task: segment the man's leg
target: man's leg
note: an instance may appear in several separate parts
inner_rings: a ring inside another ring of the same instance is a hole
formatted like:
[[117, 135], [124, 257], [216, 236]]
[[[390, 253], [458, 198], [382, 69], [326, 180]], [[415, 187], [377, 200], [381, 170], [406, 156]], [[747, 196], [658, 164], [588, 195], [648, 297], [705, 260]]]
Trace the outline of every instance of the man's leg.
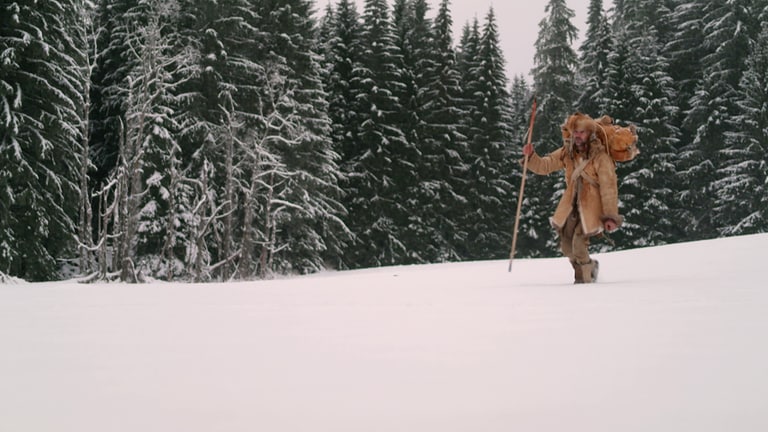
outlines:
[[583, 283], [582, 266], [578, 264], [574, 255], [574, 237], [576, 229], [580, 226], [578, 212], [574, 211], [568, 217], [564, 226], [560, 231], [560, 245], [563, 255], [568, 258], [574, 270], [574, 283]]
[[591, 261], [589, 254], [588, 247], [590, 242], [589, 238], [584, 236], [580, 221], [574, 229], [572, 243], [572, 257], [580, 264], [585, 264]]
[[587, 283], [595, 282], [598, 274], [598, 262], [590, 258], [588, 248], [590, 240], [589, 237], [584, 236], [580, 222], [576, 228], [575, 228], [573, 236], [573, 256], [575, 263], [573, 268], [580, 267], [582, 278], [582, 282]]
[[572, 212], [567, 219], [565, 224], [559, 232], [560, 236], [560, 244], [561, 250], [564, 256], [570, 259], [573, 259], [573, 245], [575, 230], [579, 223], [578, 215], [576, 212]]

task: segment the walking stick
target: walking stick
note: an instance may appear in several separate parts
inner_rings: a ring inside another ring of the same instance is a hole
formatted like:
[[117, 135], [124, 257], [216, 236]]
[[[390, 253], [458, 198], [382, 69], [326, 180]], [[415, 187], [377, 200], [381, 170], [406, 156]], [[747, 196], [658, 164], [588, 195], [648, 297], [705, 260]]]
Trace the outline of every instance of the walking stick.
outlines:
[[[523, 164], [522, 178], [518, 200], [514, 225], [510, 255], [508, 272], [511, 272], [516, 246], [522, 202], [526, 179], [526, 175], [529, 156], [525, 156]], [[527, 138], [527, 144], [531, 144], [533, 128], [535, 119], [537, 105], [535, 97], [534, 97]]]

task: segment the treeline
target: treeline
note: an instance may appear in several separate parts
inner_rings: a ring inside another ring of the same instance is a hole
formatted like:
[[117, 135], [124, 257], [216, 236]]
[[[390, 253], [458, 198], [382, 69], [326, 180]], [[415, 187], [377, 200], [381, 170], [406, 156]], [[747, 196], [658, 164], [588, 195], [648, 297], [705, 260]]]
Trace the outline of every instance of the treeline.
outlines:
[[[466, 25], [455, 41], [449, 0], [443, 0], [433, 12], [425, 0], [367, 0], [361, 12], [352, 0], [337, 0], [318, 12], [310, 0], [125, 0], [36, 2], [0, 0], [0, 275], [43, 281], [78, 274], [95, 279], [143, 280], [147, 278], [202, 281], [263, 278], [277, 274], [386, 265], [503, 258], [508, 254], [513, 216], [521, 174], [518, 163], [534, 93], [540, 106], [533, 136], [540, 154], [557, 148], [561, 121], [573, 110], [613, 116], [618, 122], [638, 125], [642, 155], [635, 161], [618, 166], [625, 227], [614, 239], [617, 247], [634, 247], [766, 230], [766, 148], [768, 85], [768, 1], [617, 1], [607, 12], [601, 0], [592, 1], [583, 45], [574, 50], [573, 12], [563, 0], [548, 1], [537, 41], [533, 84], [520, 75], [507, 80], [494, 11]], [[552, 256], [558, 253], [547, 221], [562, 180], [552, 177], [532, 177], [526, 192], [517, 256]]]

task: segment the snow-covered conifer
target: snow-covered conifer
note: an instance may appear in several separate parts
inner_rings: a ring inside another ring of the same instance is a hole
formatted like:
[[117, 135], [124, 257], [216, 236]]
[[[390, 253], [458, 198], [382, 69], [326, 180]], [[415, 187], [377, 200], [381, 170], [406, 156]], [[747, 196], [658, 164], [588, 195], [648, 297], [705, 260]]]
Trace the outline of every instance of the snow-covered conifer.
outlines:
[[64, 0], [56, 2], [33, 2], [29, 1], [5, 2], [0, 6], [0, 128], [0, 273], [29, 280], [50, 280], [58, 277], [60, 259], [76, 257], [79, 191], [82, 156], [82, 125], [85, 118], [83, 92], [85, 88], [86, 42], [83, 37], [81, 15], [85, 11], [77, 2]]
[[768, 100], [768, 26], [764, 22], [762, 31], [753, 43], [751, 52], [746, 61], [747, 68], [742, 76], [739, 87], [740, 98], [737, 102], [738, 114], [730, 120], [733, 124], [733, 131], [727, 134], [723, 148], [719, 151], [720, 167], [717, 173], [718, 179], [713, 186], [717, 196], [717, 203], [714, 211], [720, 226], [719, 233], [723, 235], [737, 235], [764, 232], [768, 218], [768, 157], [768, 143], [765, 138], [768, 134], [768, 108], [766, 104]]
[[678, 197], [685, 210], [679, 220], [686, 226], [688, 238], [707, 238], [715, 235], [720, 224], [711, 210], [716, 204], [716, 171], [721, 167], [719, 152], [727, 134], [734, 132], [733, 125], [729, 120], [738, 114], [738, 89], [750, 48], [749, 24], [751, 19], [747, 5], [749, 0], [705, 2], [700, 5], [704, 13], [702, 30], [704, 35], [702, 43], [705, 51], [702, 60], [701, 79], [690, 102], [691, 107], [685, 120], [685, 125], [695, 132], [693, 140], [683, 144], [680, 154], [681, 160], [679, 166], [685, 182], [690, 188], [680, 193]]
[[609, 58], [604, 97], [606, 112], [619, 124], [635, 123], [638, 129], [641, 153], [635, 161], [618, 164], [617, 170], [622, 214], [626, 217], [622, 228], [615, 236], [618, 243], [623, 245], [646, 246], [666, 243], [680, 235], [674, 196], [682, 188], [667, 180], [676, 176], [675, 164], [677, 160], [676, 148], [679, 138], [679, 130], [674, 121], [678, 114], [677, 95], [669, 73], [669, 62], [663, 54], [663, 46], [658, 25], [669, 12], [659, 0], [645, 0], [624, 4], [620, 14], [614, 15], [614, 49]]
[[469, 70], [465, 81], [469, 84], [471, 109], [468, 121], [469, 163], [468, 186], [465, 196], [469, 199], [470, 212], [465, 215], [465, 226], [468, 232], [465, 247], [468, 259], [483, 259], [500, 258], [508, 255], [510, 235], [509, 224], [513, 216], [512, 172], [514, 164], [511, 157], [512, 135], [510, 128], [510, 103], [505, 72], [505, 61], [499, 43], [499, 34], [495, 14], [492, 8], [487, 13], [477, 47], [477, 61]]
[[[533, 89], [538, 105], [536, 123], [533, 132], [533, 141], [538, 154], [545, 154], [556, 149], [562, 145], [560, 126], [572, 111], [576, 101], [577, 93], [575, 78], [577, 70], [577, 54], [571, 46], [577, 35], [577, 29], [571, 21], [574, 16], [573, 10], [569, 8], [564, 0], [550, 0], [545, 7], [546, 16], [539, 22], [539, 32], [535, 45], [533, 76]], [[554, 176], [536, 176], [528, 185], [529, 190], [527, 194], [549, 196], [552, 202], [556, 202], [564, 186], [560, 180]], [[540, 217], [535, 231], [539, 233], [550, 233], [547, 237], [547, 256], [557, 250], [556, 240], [552, 234], [547, 217]]]
[[404, 244], [402, 225], [407, 219], [408, 213], [400, 197], [402, 176], [413, 170], [406, 163], [413, 159], [404, 153], [412, 150], [399, 124], [403, 109], [397, 96], [403, 93], [400, 52], [395, 44], [392, 24], [385, 0], [366, 0], [361, 31], [361, 57], [352, 82], [355, 92], [358, 133], [354, 145], [345, 156], [345, 171], [348, 178], [345, 203], [349, 212], [348, 223], [357, 240], [348, 250], [348, 257], [351, 267], [365, 267], [400, 263], [409, 253]]

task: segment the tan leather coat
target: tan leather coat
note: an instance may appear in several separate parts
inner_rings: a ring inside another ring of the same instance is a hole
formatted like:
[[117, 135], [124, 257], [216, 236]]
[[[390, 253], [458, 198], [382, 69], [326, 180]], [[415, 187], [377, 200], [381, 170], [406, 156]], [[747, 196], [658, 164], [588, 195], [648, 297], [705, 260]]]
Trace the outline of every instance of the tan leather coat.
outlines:
[[573, 208], [574, 197], [578, 195], [577, 204], [581, 219], [582, 228], [585, 236], [593, 236], [603, 232], [603, 222], [610, 219], [620, 226], [624, 219], [618, 212], [618, 188], [614, 161], [599, 140], [592, 139], [587, 154], [571, 153], [568, 144], [541, 158], [535, 153], [530, 156], [528, 166], [535, 173], [545, 175], [565, 168], [566, 189], [550, 221], [558, 231], [562, 229]]

